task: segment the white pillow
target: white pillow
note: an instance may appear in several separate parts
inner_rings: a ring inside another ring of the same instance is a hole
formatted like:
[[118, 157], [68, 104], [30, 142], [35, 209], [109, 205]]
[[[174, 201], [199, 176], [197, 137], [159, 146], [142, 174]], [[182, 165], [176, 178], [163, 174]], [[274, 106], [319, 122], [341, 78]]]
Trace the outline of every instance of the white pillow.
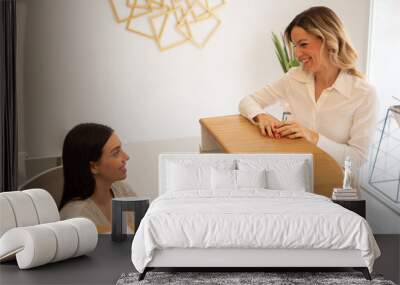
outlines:
[[304, 166], [298, 168], [288, 172], [287, 173], [276, 169], [267, 170], [268, 189], [275, 190], [284, 190], [297, 191], [301, 191], [305, 192], [307, 188], [307, 181], [305, 175]]
[[220, 169], [212, 168], [212, 189], [215, 190], [228, 189], [232, 190], [236, 190], [236, 170], [226, 169]]
[[241, 159], [237, 161], [239, 170], [250, 170], [259, 169], [257, 170], [265, 169], [267, 178], [267, 189], [278, 190], [306, 191], [309, 189], [310, 181], [308, 181], [309, 173], [308, 164], [303, 160], [298, 160], [282, 159], [278, 160], [264, 159]]
[[207, 190], [211, 189], [211, 167], [207, 166], [203, 166], [185, 165], [173, 163], [172, 162], [168, 164], [167, 179], [167, 187], [168, 191], [181, 191], [197, 189], [203, 189]]
[[212, 172], [212, 189], [221, 191], [222, 190], [237, 190], [243, 188], [267, 188], [267, 179], [265, 170], [237, 170], [221, 169], [217, 169], [213, 168], [211, 174]]
[[264, 169], [262, 170], [236, 170], [237, 178], [237, 187], [238, 189], [243, 188], [267, 188], [267, 181], [266, 170]]

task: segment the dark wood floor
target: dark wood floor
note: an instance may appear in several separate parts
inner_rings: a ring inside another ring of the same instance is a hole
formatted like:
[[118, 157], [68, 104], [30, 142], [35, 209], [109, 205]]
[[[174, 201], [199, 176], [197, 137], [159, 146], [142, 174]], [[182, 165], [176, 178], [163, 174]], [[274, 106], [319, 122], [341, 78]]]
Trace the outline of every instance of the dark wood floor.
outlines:
[[381, 251], [381, 257], [376, 260], [374, 267], [374, 272], [383, 274], [386, 279], [391, 280], [397, 284], [400, 284], [400, 235], [375, 235], [375, 238], [378, 244]]
[[[104, 235], [99, 235], [99, 243], [96, 250], [87, 255], [27, 270], [19, 270], [15, 261], [0, 264], [0, 285], [10, 284], [14, 285], [21, 284], [98, 284], [115, 284], [121, 274], [125, 272], [131, 272], [135, 270], [132, 264], [130, 253], [132, 237], [129, 237], [126, 241], [118, 243], [112, 242], [110, 236]], [[374, 273], [379, 273], [384, 275], [385, 279], [390, 280], [400, 285], [400, 235], [374, 235], [382, 253], [381, 257], [376, 260], [374, 268]], [[329, 271], [342, 271], [333, 268]], [[311, 269], [306, 269], [306, 271], [314, 271]]]

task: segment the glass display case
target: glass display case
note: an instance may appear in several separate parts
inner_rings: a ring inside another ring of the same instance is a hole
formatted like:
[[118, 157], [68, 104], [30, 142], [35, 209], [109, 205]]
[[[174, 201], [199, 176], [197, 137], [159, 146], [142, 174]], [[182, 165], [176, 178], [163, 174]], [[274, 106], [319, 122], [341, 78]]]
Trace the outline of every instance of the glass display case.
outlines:
[[400, 105], [396, 105], [388, 108], [385, 118], [379, 125], [377, 132], [378, 139], [377, 143], [372, 146], [370, 161], [369, 177], [368, 184], [394, 202], [400, 204]]

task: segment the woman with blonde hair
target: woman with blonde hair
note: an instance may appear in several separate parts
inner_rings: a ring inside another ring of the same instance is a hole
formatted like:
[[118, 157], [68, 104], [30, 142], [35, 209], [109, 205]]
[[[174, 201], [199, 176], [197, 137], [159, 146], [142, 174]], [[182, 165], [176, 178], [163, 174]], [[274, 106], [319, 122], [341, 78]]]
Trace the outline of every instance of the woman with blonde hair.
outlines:
[[[375, 90], [363, 77], [356, 67], [357, 54], [344, 30], [343, 24], [335, 13], [327, 7], [312, 7], [296, 16], [285, 30], [285, 39], [293, 44], [295, 51], [295, 55], [301, 66], [290, 69], [281, 79], [242, 99], [239, 106], [240, 113], [259, 127], [262, 135], [278, 139], [284, 137], [291, 139], [302, 138], [324, 150], [342, 166], [347, 155], [352, 159], [353, 169], [358, 169], [365, 160], [370, 142], [375, 128], [378, 102]], [[288, 107], [293, 117], [288, 121], [281, 121], [264, 111], [264, 108], [280, 101]]]

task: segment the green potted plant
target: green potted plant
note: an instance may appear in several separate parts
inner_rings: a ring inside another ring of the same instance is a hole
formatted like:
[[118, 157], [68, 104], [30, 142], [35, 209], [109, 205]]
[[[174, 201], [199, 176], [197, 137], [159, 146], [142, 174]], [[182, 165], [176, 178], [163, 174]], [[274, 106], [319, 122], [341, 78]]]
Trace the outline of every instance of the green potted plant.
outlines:
[[282, 68], [285, 73], [291, 68], [297, 66], [301, 65], [300, 64], [295, 57], [294, 52], [294, 48], [292, 44], [285, 41], [283, 36], [281, 36], [281, 41], [278, 37], [273, 31], [272, 33], [272, 40], [275, 48], [275, 52]]

